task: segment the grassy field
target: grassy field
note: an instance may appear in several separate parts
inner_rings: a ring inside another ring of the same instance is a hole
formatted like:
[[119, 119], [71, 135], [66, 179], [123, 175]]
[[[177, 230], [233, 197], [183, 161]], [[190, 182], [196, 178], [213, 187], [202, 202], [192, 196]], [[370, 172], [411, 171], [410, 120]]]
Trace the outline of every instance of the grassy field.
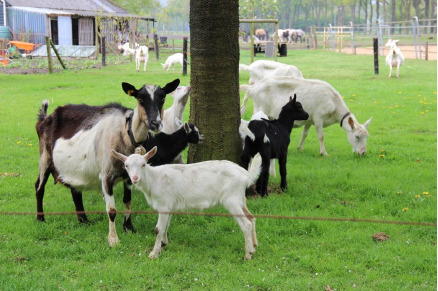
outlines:
[[[251, 261], [243, 261], [243, 235], [234, 220], [228, 217], [174, 215], [169, 232], [169, 243], [158, 260], [149, 260], [146, 255], [153, 248], [157, 215], [134, 215], [133, 221], [137, 234], [123, 233], [121, 214], [116, 218], [120, 244], [112, 249], [107, 246], [108, 219], [105, 215], [91, 214], [87, 225], [78, 224], [75, 215], [46, 215], [46, 223], [37, 222], [34, 215], [1, 215], [0, 232], [0, 290], [149, 290], [323, 290], [327, 284], [334, 290], [437, 290], [437, 227], [380, 223], [294, 219], [257, 218], [259, 246]], [[374, 75], [373, 57], [338, 54], [326, 51], [291, 51], [279, 61], [296, 65], [306, 78], [326, 80], [340, 92], [349, 108], [361, 123], [373, 116], [369, 127], [368, 152], [365, 157], [355, 156], [343, 130], [336, 124], [325, 129], [325, 145], [330, 157], [320, 157], [316, 132], [312, 127], [302, 152], [296, 150], [302, 129], [293, 129], [289, 150], [288, 167], [289, 190], [284, 193], [273, 193], [265, 199], [248, 199], [248, 206], [253, 214], [294, 217], [314, 217], [436, 223], [437, 207], [437, 62], [408, 60], [401, 69], [400, 78], [388, 79], [388, 68], [384, 66], [384, 57], [380, 58], [380, 75]], [[36, 212], [34, 185], [38, 174], [38, 140], [35, 130], [36, 114], [43, 99], [50, 99], [49, 113], [57, 106], [72, 103], [103, 104], [116, 101], [133, 108], [136, 103], [121, 90], [121, 81], [140, 86], [145, 83], [162, 85], [176, 78], [181, 78], [181, 85], [188, 85], [191, 79], [176, 72], [163, 72], [160, 63], [151, 57], [147, 72], [136, 73], [134, 63], [91, 70], [67, 71], [51, 75], [5, 75], [0, 72], [0, 212]], [[74, 208], [70, 192], [62, 186], [53, 184], [50, 177], [44, 201], [45, 212], [73, 212]], [[85, 210], [103, 211], [105, 207], [100, 192], [85, 192], [84, 199]], [[142, 194], [136, 189], [133, 194], [133, 210], [150, 210]], [[117, 209], [123, 209], [122, 188], [119, 184], [115, 190]], [[374, 241], [372, 235], [380, 232], [387, 234], [390, 239], [380, 242]], [[249, 51], [241, 51], [241, 62], [249, 65]], [[270, 179], [271, 186], [278, 190], [279, 176]], [[248, 83], [249, 74], [242, 72], [239, 83]], [[249, 119], [252, 111], [249, 105], [244, 118]], [[164, 106], [169, 107], [173, 101], [169, 97]], [[225, 212], [218, 207], [209, 213]], [[185, 118], [189, 118], [188, 105]]]

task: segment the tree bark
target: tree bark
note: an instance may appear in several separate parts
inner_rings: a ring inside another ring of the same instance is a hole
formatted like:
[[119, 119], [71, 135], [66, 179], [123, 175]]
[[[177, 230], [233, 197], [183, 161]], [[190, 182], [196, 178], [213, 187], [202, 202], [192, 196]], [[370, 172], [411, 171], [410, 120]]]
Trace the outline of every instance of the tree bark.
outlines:
[[197, 162], [215, 159], [225, 159], [239, 163], [242, 148], [238, 130], [240, 119], [239, 70], [238, 72], [239, 56], [238, 30], [239, 26], [238, 0], [205, 0], [201, 1], [191, 0], [190, 5], [191, 72], [190, 122], [196, 125], [205, 137], [204, 144], [190, 145], [188, 157], [189, 162]]

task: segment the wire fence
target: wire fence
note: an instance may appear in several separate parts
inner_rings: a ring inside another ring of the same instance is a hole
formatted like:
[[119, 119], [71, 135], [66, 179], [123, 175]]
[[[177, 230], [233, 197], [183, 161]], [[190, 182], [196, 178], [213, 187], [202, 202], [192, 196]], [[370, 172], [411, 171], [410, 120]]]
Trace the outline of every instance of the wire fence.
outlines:
[[[176, 212], [172, 211], [168, 212], [160, 212], [150, 210], [152, 211], [132, 211], [128, 212], [124, 211], [109, 212], [103, 211], [88, 211], [66, 212], [24, 212], [0, 211], [0, 215], [9, 216], [26, 216], [49, 215], [54, 215], [59, 216], [63, 215], [96, 214], [100, 215], [115, 214], [129, 214], [152, 215], [160, 214], [175, 215], [202, 216], [229, 217], [239, 217], [244, 215], [239, 215], [227, 213], [192, 212]], [[437, 223], [423, 222], [401, 221], [379, 220], [370, 219], [352, 218], [315, 217], [295, 216], [260, 214], [252, 214], [256, 218], [286, 220], [307, 220], [318, 221], [341, 222], [357, 222], [364, 223], [383, 224], [406, 225], [410, 225], [432, 227], [437, 227]]]
[[425, 60], [437, 60], [437, 39], [436, 35], [437, 29], [437, 24], [436, 19], [426, 19], [420, 20], [415, 16], [409, 21], [390, 22], [386, 23], [382, 20], [378, 19], [374, 25], [354, 25], [351, 21], [349, 26], [343, 26], [313, 27], [309, 28], [309, 33], [308, 48], [315, 48], [321, 47], [335, 51], [356, 54], [372, 54], [372, 39], [377, 36], [378, 39], [379, 55], [384, 56], [386, 52], [384, 46], [387, 39], [399, 39], [398, 45], [402, 50], [406, 58], [420, 59]]

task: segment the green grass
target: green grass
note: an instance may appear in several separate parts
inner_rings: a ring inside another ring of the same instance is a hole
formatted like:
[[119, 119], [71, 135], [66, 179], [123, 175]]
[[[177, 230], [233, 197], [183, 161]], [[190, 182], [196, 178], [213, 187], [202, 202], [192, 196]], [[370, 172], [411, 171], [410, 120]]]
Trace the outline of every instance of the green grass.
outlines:
[[[257, 224], [259, 246], [252, 261], [243, 261], [243, 235], [232, 218], [223, 217], [174, 215], [169, 232], [169, 243], [158, 260], [148, 260], [147, 255], [152, 248], [155, 238], [156, 215], [134, 215], [133, 223], [137, 230], [136, 234], [123, 233], [121, 215], [116, 218], [120, 244], [112, 249], [107, 246], [108, 219], [105, 215], [91, 214], [89, 225], [80, 225], [74, 216], [46, 216], [47, 223], [38, 223], [33, 215], [1, 215], [0, 229], [0, 290], [106, 289], [135, 290], [160, 289], [185, 290], [323, 290], [326, 284], [337, 290], [437, 290], [437, 266], [436, 227], [377, 223], [259, 218]], [[320, 157], [315, 130], [311, 128], [302, 153], [296, 150], [303, 129], [293, 129], [289, 150], [288, 167], [289, 190], [285, 193], [272, 193], [267, 199], [248, 199], [248, 206], [252, 213], [261, 215], [345, 218], [436, 223], [437, 165], [436, 62], [408, 60], [401, 69], [400, 78], [387, 79], [388, 69], [380, 57], [380, 75], [374, 75], [372, 57], [339, 54], [321, 50], [288, 50], [288, 56], [278, 61], [296, 65], [306, 78], [322, 79], [330, 83], [340, 92], [349, 108], [362, 123], [372, 116], [367, 156], [361, 158], [354, 155], [343, 130], [336, 124], [325, 129], [325, 145], [330, 157]], [[183, 85], [188, 85], [191, 79], [176, 72], [163, 73], [160, 63], [151, 57], [147, 72], [136, 73], [134, 62], [95, 70], [67, 71], [51, 75], [5, 75], [0, 73], [0, 211], [17, 212], [32, 212], [36, 211], [34, 186], [38, 173], [38, 141], [35, 129], [36, 115], [42, 99], [50, 99], [49, 113], [57, 106], [72, 103], [102, 104], [115, 101], [132, 108], [136, 102], [122, 92], [120, 83], [126, 81], [137, 86], [145, 83], [162, 85], [178, 77]], [[46, 212], [72, 212], [74, 208], [70, 193], [60, 185], [54, 186], [50, 177], [43, 205]], [[104, 211], [101, 193], [84, 192], [85, 210]], [[141, 193], [135, 189], [133, 196], [133, 210], [150, 210]], [[382, 231], [391, 237], [386, 242], [374, 242], [371, 236]], [[115, 188], [117, 209], [122, 209], [122, 188], [120, 184]], [[241, 62], [249, 65], [249, 51], [241, 51]], [[270, 179], [271, 186], [278, 190], [279, 176]], [[239, 83], [247, 83], [249, 75], [242, 72]], [[248, 106], [244, 119], [250, 119], [252, 103]], [[208, 212], [225, 212], [218, 207]], [[169, 97], [164, 106], [169, 107], [172, 102]], [[189, 118], [188, 105], [184, 119]]]

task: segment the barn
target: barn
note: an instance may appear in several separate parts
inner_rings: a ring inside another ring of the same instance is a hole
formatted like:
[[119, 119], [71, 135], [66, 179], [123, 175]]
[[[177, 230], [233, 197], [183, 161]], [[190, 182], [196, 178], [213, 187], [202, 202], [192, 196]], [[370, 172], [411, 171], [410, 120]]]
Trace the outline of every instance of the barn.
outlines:
[[138, 29], [142, 28], [140, 33], [147, 34], [157, 21], [153, 18], [130, 14], [125, 10], [108, 0], [0, 0], [0, 31], [4, 31], [0, 37], [39, 44], [45, 42], [45, 36], [51, 37], [55, 45], [69, 45], [92, 46], [99, 42], [99, 36], [105, 36], [109, 43], [119, 41], [123, 38], [129, 38], [128, 31], [138, 31], [132, 35], [139, 35]]

